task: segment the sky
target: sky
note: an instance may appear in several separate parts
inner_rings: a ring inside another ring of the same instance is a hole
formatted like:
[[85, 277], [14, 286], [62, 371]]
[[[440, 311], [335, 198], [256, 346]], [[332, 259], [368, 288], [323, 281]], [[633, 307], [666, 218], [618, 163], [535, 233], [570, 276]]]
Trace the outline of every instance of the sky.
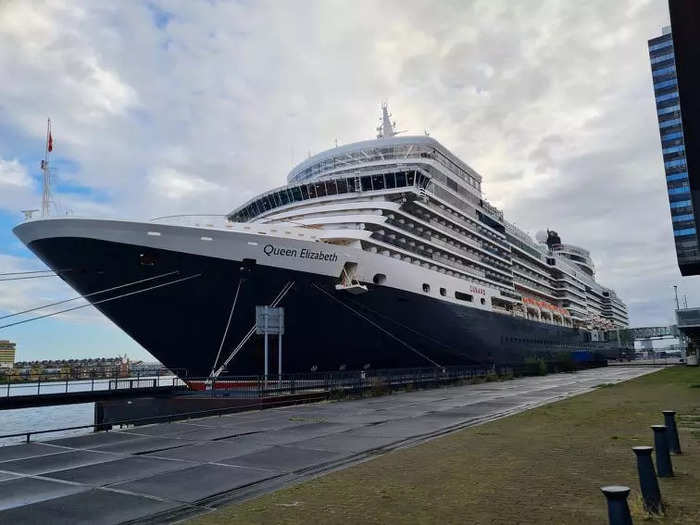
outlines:
[[[380, 103], [387, 100], [399, 129], [422, 134], [425, 130], [483, 175], [483, 193], [513, 222], [533, 235], [546, 227], [558, 231], [563, 241], [590, 249], [600, 283], [614, 288], [629, 307], [632, 326], [672, 324], [675, 284], [691, 305], [700, 304], [700, 280], [680, 277], [675, 256], [647, 51], [647, 39], [660, 35], [669, 18], [665, 0], [591, 0], [571, 3], [558, 0], [333, 1], [125, 1], [0, 0], [0, 273], [41, 269], [41, 263], [12, 235], [11, 228], [22, 220], [21, 210], [41, 207], [41, 163], [48, 116], [53, 120], [56, 213], [140, 219], [179, 213], [225, 214], [257, 193], [283, 184], [292, 165], [334, 145], [374, 138]], [[17, 342], [18, 360], [123, 355], [149, 361], [148, 353], [90, 307], [71, 313], [1, 330], [0, 338]], [[0, 316], [76, 294], [54, 277], [0, 283]]]

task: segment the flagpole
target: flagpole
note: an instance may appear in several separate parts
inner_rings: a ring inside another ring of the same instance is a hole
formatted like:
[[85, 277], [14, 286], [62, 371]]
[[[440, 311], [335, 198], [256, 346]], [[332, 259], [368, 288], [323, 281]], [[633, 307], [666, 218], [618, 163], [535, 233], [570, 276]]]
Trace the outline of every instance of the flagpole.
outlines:
[[50, 212], [51, 193], [50, 184], [49, 154], [52, 149], [51, 124], [50, 117], [47, 120], [47, 128], [45, 148], [45, 157], [41, 164], [43, 175], [42, 213], [41, 211], [41, 217], [48, 217]]

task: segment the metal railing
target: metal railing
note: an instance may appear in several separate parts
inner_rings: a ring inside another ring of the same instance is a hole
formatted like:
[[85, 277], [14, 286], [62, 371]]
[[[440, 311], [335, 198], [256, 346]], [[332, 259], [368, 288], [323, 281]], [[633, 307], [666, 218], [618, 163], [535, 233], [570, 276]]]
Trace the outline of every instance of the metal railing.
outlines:
[[514, 373], [513, 367], [462, 367], [420, 368], [330, 372], [326, 373], [309, 373], [285, 375], [281, 377], [270, 375], [266, 380], [264, 376], [234, 376], [220, 377], [215, 380], [208, 378], [191, 378], [187, 381], [191, 389], [204, 391], [211, 395], [228, 394], [234, 397], [246, 399], [254, 398], [259, 399], [310, 392], [328, 393], [346, 391], [359, 392], [374, 388], [383, 388], [410, 385], [418, 387], [428, 384], [447, 383], [461, 379], [471, 379], [477, 377], [483, 377], [489, 374], [505, 375]]
[[150, 222], [157, 224], [200, 227], [215, 228], [232, 228], [233, 224], [228, 220], [226, 215], [200, 214], [181, 214], [177, 215], [162, 216], [150, 219]]
[[[24, 437], [26, 443], [30, 443], [33, 435], [42, 435], [77, 430], [92, 429], [96, 431], [102, 430], [106, 431], [117, 425], [121, 427], [128, 426], [151, 424], [162, 422], [170, 423], [182, 419], [213, 416], [219, 416], [234, 412], [243, 411], [248, 409], [252, 410], [262, 408], [258, 402], [253, 404], [222, 408], [204, 410], [173, 414], [157, 415], [139, 418], [120, 420], [108, 423], [97, 423], [41, 430], [25, 431], [14, 433], [0, 435], [0, 440], [19, 437]], [[289, 400], [279, 400], [281, 401], [264, 404], [267, 409], [279, 405], [291, 404]], [[318, 400], [323, 399], [319, 396]]]
[[0, 397], [27, 396], [35, 396], [62, 393], [106, 391], [143, 388], [153, 388], [169, 386], [183, 386], [187, 384], [179, 377], [187, 377], [186, 371], [182, 370], [171, 371], [163, 368], [156, 369], [146, 369], [124, 377], [119, 369], [80, 371], [16, 374], [7, 374], [0, 377]]

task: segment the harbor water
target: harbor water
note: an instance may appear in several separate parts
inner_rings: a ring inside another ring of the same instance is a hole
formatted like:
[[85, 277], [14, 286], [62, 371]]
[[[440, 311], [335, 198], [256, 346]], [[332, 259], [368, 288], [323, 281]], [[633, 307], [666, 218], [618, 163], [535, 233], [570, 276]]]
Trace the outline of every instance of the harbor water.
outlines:
[[[31, 431], [60, 428], [70, 426], [91, 425], [94, 421], [94, 403], [84, 403], [80, 404], [52, 406], [26, 408], [0, 411], [0, 434], [8, 434]], [[32, 436], [32, 441], [41, 441], [82, 434], [91, 433], [91, 428], [54, 432], [41, 435]], [[0, 439], [0, 446], [25, 442], [25, 437]]]

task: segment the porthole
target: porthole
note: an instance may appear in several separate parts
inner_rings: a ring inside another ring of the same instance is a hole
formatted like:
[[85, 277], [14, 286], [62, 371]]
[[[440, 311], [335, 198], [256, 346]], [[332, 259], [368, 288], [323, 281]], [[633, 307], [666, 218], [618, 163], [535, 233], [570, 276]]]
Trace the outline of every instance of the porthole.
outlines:
[[444, 297], [445, 295], [446, 297], [447, 293], [446, 288], [440, 288], [440, 295]]
[[485, 298], [481, 298], [480, 301], [482, 305], [485, 305], [486, 304], [486, 300]]
[[378, 273], [374, 275], [373, 280], [374, 284], [383, 284], [386, 280], [386, 275], [381, 273]]
[[424, 293], [430, 293], [430, 285], [426, 283], [423, 283], [422, 288]]

